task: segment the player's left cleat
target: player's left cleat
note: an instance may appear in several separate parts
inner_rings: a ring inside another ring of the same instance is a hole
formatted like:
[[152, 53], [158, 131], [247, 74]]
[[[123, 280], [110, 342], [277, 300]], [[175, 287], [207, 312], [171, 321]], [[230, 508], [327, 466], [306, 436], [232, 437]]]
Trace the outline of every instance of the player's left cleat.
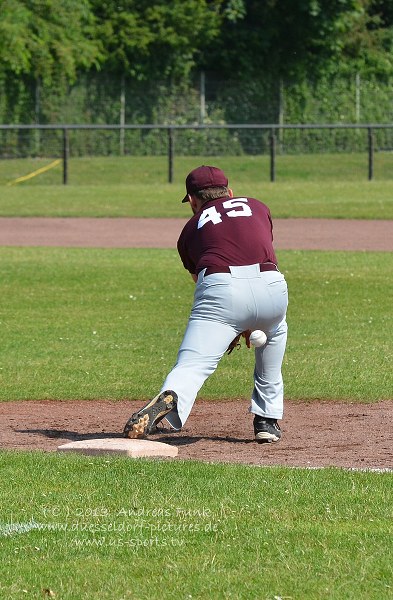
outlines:
[[253, 423], [254, 427], [255, 438], [258, 443], [267, 443], [276, 442], [280, 441], [281, 437], [281, 431], [276, 419], [269, 418], [255, 414]]
[[177, 395], [174, 391], [168, 390], [159, 394], [151, 400], [141, 409], [137, 412], [133, 414], [124, 427], [124, 436], [133, 439], [144, 438], [155, 430], [158, 423], [172, 410], [177, 406]]

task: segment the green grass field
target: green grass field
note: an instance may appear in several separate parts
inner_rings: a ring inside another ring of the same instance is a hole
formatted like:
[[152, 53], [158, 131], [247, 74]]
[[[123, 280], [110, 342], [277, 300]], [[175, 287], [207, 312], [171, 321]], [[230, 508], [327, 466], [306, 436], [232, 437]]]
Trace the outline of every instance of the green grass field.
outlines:
[[[55, 598], [62, 600], [162, 599], [365, 600], [393, 599], [392, 472], [358, 472], [335, 469], [297, 469], [52, 454], [0, 451], [0, 600]], [[9, 248], [0, 248], [0, 401], [31, 399], [147, 398], [155, 393], [174, 361], [192, 301], [193, 287], [174, 250], [139, 249]], [[280, 251], [278, 257], [290, 289], [288, 348], [283, 366], [287, 399], [328, 399], [368, 402], [392, 398], [392, 279], [392, 253], [312, 252]], [[137, 181], [122, 181], [115, 164], [111, 181], [104, 186], [98, 162], [96, 185], [82, 185], [86, 175], [68, 187], [38, 181], [0, 188], [0, 215], [131, 216], [190, 216], [177, 199], [183, 196], [182, 176], [196, 164], [185, 164], [172, 185], [165, 183], [165, 169], [156, 173], [164, 178], [162, 186], [145, 182], [141, 163]], [[243, 164], [229, 165], [242, 193], [266, 199], [275, 216], [333, 216], [341, 218], [392, 218], [392, 181], [285, 181], [272, 184], [254, 178], [257, 161]], [[225, 358], [201, 391], [204, 398], [248, 397], [251, 387], [252, 352], [243, 347]], [[4, 162], [0, 163], [0, 182], [5, 182]], [[27, 171], [6, 172], [16, 178]]]
[[269, 181], [267, 157], [209, 157], [177, 158], [175, 164], [174, 183], [168, 184], [166, 157], [88, 158], [70, 160], [70, 185], [61, 185], [61, 166], [19, 184], [7, 185], [18, 177], [33, 172], [52, 160], [0, 160], [0, 216], [76, 216], [187, 217], [188, 213], [180, 201], [184, 194], [184, 179], [188, 172], [198, 164], [216, 164], [225, 170], [235, 194], [253, 196], [265, 201], [269, 206], [275, 218], [302, 217], [374, 219], [393, 219], [393, 155], [383, 155], [385, 161], [390, 160], [390, 165], [378, 179], [368, 182], [367, 173], [360, 170], [356, 157], [351, 155], [335, 156], [326, 155], [301, 157], [295, 156], [281, 158], [283, 173], [274, 184]]
[[[104, 398], [108, 399], [143, 398], [154, 395], [173, 364], [186, 324], [193, 295], [194, 284], [181, 265], [175, 250], [130, 249], [2, 248], [0, 267], [3, 303], [0, 320], [1, 335], [0, 400], [55, 398]], [[385, 274], [393, 270], [393, 255], [388, 253], [298, 252], [279, 252], [280, 265], [288, 281], [290, 296], [288, 320], [290, 334], [284, 366], [287, 397], [293, 399], [340, 399], [370, 401], [392, 398], [392, 373], [389, 367], [392, 356], [392, 313], [390, 308], [393, 283]], [[219, 368], [202, 389], [201, 395], [210, 398], [247, 397], [250, 391], [252, 352], [244, 348], [221, 360]]]
[[10, 600], [22, 598], [37, 599], [50, 595], [61, 600], [150, 599], [282, 599], [387, 599], [392, 597], [392, 492], [393, 474], [342, 471], [338, 469], [316, 470], [250, 467], [235, 465], [214, 465], [192, 462], [166, 462], [116, 458], [45, 455], [38, 453], [0, 453], [2, 484], [0, 596]]

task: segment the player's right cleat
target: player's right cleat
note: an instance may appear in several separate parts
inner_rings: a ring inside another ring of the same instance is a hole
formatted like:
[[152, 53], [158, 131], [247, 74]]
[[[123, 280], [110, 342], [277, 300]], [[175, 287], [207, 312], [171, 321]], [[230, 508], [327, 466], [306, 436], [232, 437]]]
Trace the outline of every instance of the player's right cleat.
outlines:
[[255, 414], [253, 423], [254, 427], [255, 438], [258, 443], [265, 443], [278, 442], [281, 438], [281, 431], [276, 419], [269, 418]]
[[174, 391], [168, 390], [159, 394], [151, 400], [141, 409], [137, 412], [133, 414], [124, 427], [124, 436], [133, 439], [145, 437], [154, 431], [157, 424], [172, 410], [177, 406], [177, 395]]

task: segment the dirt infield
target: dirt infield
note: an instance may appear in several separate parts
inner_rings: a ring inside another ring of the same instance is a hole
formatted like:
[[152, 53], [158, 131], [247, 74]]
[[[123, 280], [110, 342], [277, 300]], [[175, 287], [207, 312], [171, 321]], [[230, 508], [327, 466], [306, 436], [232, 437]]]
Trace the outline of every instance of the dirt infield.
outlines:
[[[387, 401], [375, 404], [355, 404], [335, 402], [311, 403], [287, 401], [284, 419], [281, 424], [283, 432], [283, 440], [276, 444], [258, 444], [252, 440], [252, 419], [248, 411], [248, 400], [241, 399], [232, 401], [210, 402], [198, 399], [182, 433], [153, 435], [151, 439], [177, 445], [179, 450], [178, 458], [222, 462], [231, 462], [262, 465], [280, 465], [310, 467], [333, 466], [352, 468], [375, 468], [384, 469], [393, 467], [393, 403]], [[58, 445], [71, 441], [103, 437], [120, 436], [124, 425], [131, 413], [141, 406], [141, 402], [110, 402], [98, 400], [78, 402], [37, 401], [0, 403], [0, 436], [2, 448], [55, 451]]]
[[[88, 218], [0, 218], [0, 246], [59, 246], [117, 248], [153, 247], [158, 248], [171, 247], [175, 248], [177, 238], [187, 219], [103, 218], [98, 219]], [[283, 249], [365, 251], [393, 251], [393, 221], [383, 220], [363, 221], [355, 220], [307, 219], [275, 219], [274, 224], [274, 241], [276, 249]]]
[[[252, 421], [246, 398], [230, 401], [210, 402], [198, 400], [183, 432], [173, 435], [164, 434], [154, 435], [152, 439], [178, 445], [180, 459], [195, 459], [216, 462], [231, 462], [262, 465], [284, 465], [308, 467], [333, 466], [352, 468], [393, 469], [393, 402], [385, 401], [374, 404], [346, 403], [333, 400], [328, 402], [294, 402], [287, 399], [284, 418], [282, 422], [283, 438], [279, 444], [256, 444], [252, 439]], [[7, 402], [0, 404], [0, 448], [53, 451], [61, 444], [69, 441], [99, 437], [119, 436], [126, 420], [142, 403], [135, 401], [108, 402], [97, 399], [93, 401], [41, 401]], [[0, 246], [29, 246], [128, 247], [174, 247], [179, 233], [185, 221], [180, 219], [53, 219], [0, 218]], [[275, 245], [277, 249], [313, 249], [332, 250], [393, 251], [393, 221], [342, 221], [301, 219], [275, 220]]]

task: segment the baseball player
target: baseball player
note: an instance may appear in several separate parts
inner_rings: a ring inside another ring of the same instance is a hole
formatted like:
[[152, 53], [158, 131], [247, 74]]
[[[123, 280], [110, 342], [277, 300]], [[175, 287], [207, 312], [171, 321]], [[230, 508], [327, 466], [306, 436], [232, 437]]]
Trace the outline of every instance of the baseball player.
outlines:
[[204, 382], [215, 370], [222, 356], [241, 335], [245, 336], [248, 347], [250, 331], [261, 330], [267, 335], [266, 344], [255, 348], [254, 383], [249, 411], [253, 414], [254, 435], [257, 442], [278, 442], [282, 436], [278, 421], [283, 417], [283, 382], [281, 370], [286, 345], [287, 331], [286, 315], [288, 300], [287, 285], [283, 274], [279, 271], [273, 245], [272, 222], [269, 208], [257, 199], [246, 197], [234, 197], [224, 172], [216, 167], [203, 165], [192, 171], [186, 178], [186, 196], [181, 201], [190, 205], [193, 215], [182, 230], [177, 245], [180, 258], [196, 284], [194, 300], [188, 323], [178, 354], [176, 364], [166, 378], [159, 394], [130, 417], [123, 431], [126, 437], [139, 438], [157, 431], [156, 425], [165, 418], [172, 431], [179, 431], [186, 422], [198, 393]]

